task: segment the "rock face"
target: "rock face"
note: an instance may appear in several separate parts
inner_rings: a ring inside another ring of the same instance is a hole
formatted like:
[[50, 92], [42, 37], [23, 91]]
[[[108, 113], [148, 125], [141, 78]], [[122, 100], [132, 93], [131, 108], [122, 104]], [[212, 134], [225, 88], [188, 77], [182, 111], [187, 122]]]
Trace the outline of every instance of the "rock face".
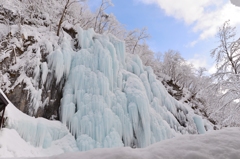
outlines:
[[17, 106], [17, 108], [23, 112], [26, 112], [27, 114], [29, 107], [29, 103], [28, 105], [29, 101], [26, 99], [28, 99], [27, 94], [28, 96], [28, 91], [24, 90], [22, 86], [20, 85], [19, 85], [15, 87], [12, 91], [5, 95], [7, 95], [7, 96], [13, 104]]
[[1, 4], [0, 6], [0, 23], [6, 23], [8, 20], [9, 25], [17, 24], [19, 22], [20, 18], [18, 14], [6, 8], [4, 8]]
[[[5, 58], [0, 64], [1, 74], [4, 79], [1, 86], [12, 103], [23, 112], [32, 116], [39, 117], [44, 117], [48, 119], [52, 118], [59, 119], [58, 111], [60, 103], [62, 96], [62, 89], [64, 81], [62, 81], [58, 84], [56, 84], [56, 80], [52, 77], [50, 72], [47, 76], [47, 78], [50, 79], [48, 83], [42, 84], [40, 80], [42, 75], [41, 71], [38, 78], [35, 77], [34, 67], [37, 67], [37, 65], [23, 65], [25, 66], [18, 65], [19, 63], [15, 62], [14, 56], [16, 55], [16, 59], [18, 59], [21, 63], [21, 59], [26, 58], [29, 54], [25, 56], [25, 52], [21, 53], [21, 54], [16, 51], [13, 57], [13, 51], [9, 54], [10, 56]], [[40, 57], [43, 62], [46, 57]], [[36, 111], [35, 105], [39, 105]], [[13, 70], [13, 67], [17, 67], [16, 70]], [[35, 56], [35, 53], [31, 53], [31, 55]], [[31, 42], [28, 47], [32, 45]], [[28, 48], [22, 48], [27, 49]], [[40, 94], [37, 93], [40, 92]]]
[[[39, 107], [36, 112], [33, 103], [34, 98], [31, 98], [32, 94], [31, 95], [32, 91], [27, 88], [27, 84], [23, 81], [18, 84], [15, 87], [14, 84], [20, 77], [21, 79], [20, 75], [12, 73], [15, 76], [10, 76], [7, 80], [13, 81], [10, 86], [14, 86], [11, 89], [6, 92], [6, 94], [9, 99], [18, 109], [27, 114], [32, 116], [39, 117], [44, 117], [48, 119], [49, 119], [54, 116], [54, 119], [59, 119], [59, 111], [60, 101], [62, 97], [62, 86], [56, 85], [56, 84], [55, 80], [52, 80], [48, 87], [42, 87], [41, 92], [42, 90], [41, 97], [42, 106], [44, 103], [44, 107], [40, 106]], [[0, 63], [1, 67], [2, 63]], [[5, 75], [7, 74], [9, 73], [5, 73]], [[32, 76], [28, 77], [31, 78], [31, 77]]]
[[[62, 98], [62, 88], [64, 81], [61, 81], [57, 86], [55, 81], [50, 72], [48, 75], [47, 62], [47, 56], [52, 50], [54, 46], [49, 46], [48, 41], [44, 40], [46, 34], [52, 36], [53, 32], [49, 33], [48, 27], [38, 27], [26, 25], [20, 25], [22, 24], [26, 24], [28, 20], [27, 18], [23, 19], [15, 12], [1, 6], [0, 7], [0, 24], [1, 28], [0, 35], [0, 86], [15, 106], [23, 112], [32, 116], [49, 118], [53, 117], [58, 119], [58, 111], [60, 103], [60, 99]], [[42, 71], [44, 66], [46, 70], [44, 75]], [[41, 80], [45, 75], [45, 80], [43, 83]], [[56, 42], [58, 38], [55, 36], [53, 37]], [[51, 79], [46, 83], [46, 78]]]

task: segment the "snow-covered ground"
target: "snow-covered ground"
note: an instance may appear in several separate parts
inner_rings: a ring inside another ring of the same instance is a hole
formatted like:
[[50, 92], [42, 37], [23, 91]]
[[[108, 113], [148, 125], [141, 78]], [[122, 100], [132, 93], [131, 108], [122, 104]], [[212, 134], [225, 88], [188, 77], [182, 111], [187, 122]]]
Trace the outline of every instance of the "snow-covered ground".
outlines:
[[67, 152], [73, 152], [78, 150], [75, 139], [70, 133], [66, 126], [59, 121], [52, 121], [42, 118], [37, 118], [31, 117], [23, 113], [16, 108], [7, 98], [4, 94], [0, 88], [0, 93], [4, 95], [9, 102], [8, 106], [6, 108], [6, 112], [4, 116], [7, 117], [6, 128], [0, 129], [0, 158], [7, 157], [37, 157], [50, 156], [60, 154]]
[[37, 157], [41, 156], [42, 157], [55, 155], [65, 153], [65, 148], [72, 149], [71, 144], [74, 143], [74, 138], [73, 140], [71, 135], [67, 135], [61, 139], [54, 142], [53, 142], [52, 146], [46, 149], [40, 147], [36, 147], [32, 146], [29, 142], [27, 142], [20, 137], [16, 130], [4, 128], [3, 130], [0, 130], [0, 158], [11, 157]]
[[240, 128], [228, 128], [222, 130], [216, 131], [212, 131], [206, 134], [200, 135], [186, 135], [177, 137], [163, 141], [152, 145], [146, 148], [140, 149], [123, 148], [103, 149], [98, 149], [90, 151], [84, 152], [80, 152], [68, 154], [64, 154], [59, 156], [51, 157], [50, 158], [58, 159], [62, 159], [66, 158], [71, 159], [79, 158], [90, 159], [96, 158], [101, 159], [158, 159], [240, 159]]
[[[199, 135], [185, 135], [176, 137], [172, 139], [165, 140], [152, 145], [146, 148], [134, 149], [128, 147], [120, 148], [114, 148], [96, 149], [84, 152], [75, 152], [62, 154], [57, 156], [47, 157], [42, 157], [42, 159], [66, 159], [64, 158], [71, 159], [79, 158], [86, 159], [91, 159], [95, 158], [100, 159], [162, 159], [236, 159], [240, 158], [240, 128], [226, 128], [226, 129], [215, 131], [211, 131], [205, 134]], [[44, 156], [51, 155], [55, 152], [56, 153], [60, 153], [53, 146], [51, 149], [47, 149], [35, 148], [24, 141], [20, 138], [15, 130], [4, 129], [1, 131], [0, 144], [1, 145], [0, 152], [0, 158], [5, 157], [16, 156], [14, 157], [23, 156]]]

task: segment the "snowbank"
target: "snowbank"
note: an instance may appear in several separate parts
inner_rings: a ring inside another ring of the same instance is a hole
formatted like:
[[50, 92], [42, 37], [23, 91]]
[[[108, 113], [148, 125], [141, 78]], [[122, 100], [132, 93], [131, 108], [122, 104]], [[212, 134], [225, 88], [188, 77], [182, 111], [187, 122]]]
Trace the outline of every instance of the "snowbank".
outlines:
[[[53, 142], [52, 143], [50, 147], [46, 149], [40, 147], [36, 147], [32, 145], [24, 140], [22, 138], [18, 133], [17, 130], [4, 128], [5, 129], [0, 130], [0, 158], [11, 157], [42, 157], [56, 155], [61, 154], [67, 152], [73, 152], [74, 143], [71, 135], [67, 135], [60, 139]], [[76, 148], [76, 144], [75, 142], [75, 146]]]
[[[63, 153], [68, 152], [78, 151], [75, 139], [69, 132], [69, 131], [65, 125], [58, 121], [52, 121], [42, 118], [37, 118], [31, 117], [19, 111], [9, 100], [9, 104], [6, 108], [6, 112], [5, 116], [7, 117], [6, 126], [7, 128], [0, 130], [0, 157], [22, 157], [45, 156], [49, 156]], [[1, 89], [0, 88], [0, 92], [4, 95]]]
[[[207, 134], [199, 135], [186, 135], [177, 137], [157, 143], [146, 148], [138, 149], [132, 149], [128, 147], [122, 148], [100, 149], [91, 150], [86, 152], [80, 152], [64, 154], [57, 156], [52, 157], [48, 157], [48, 159], [66, 159], [64, 158], [73, 159], [81, 158], [88, 159], [94, 159], [92, 158], [104, 159], [157, 159], [155, 158], [162, 159], [235, 159], [239, 158], [240, 154], [240, 128], [228, 128], [221, 130], [208, 132]], [[45, 157], [41, 159], [46, 159]]]

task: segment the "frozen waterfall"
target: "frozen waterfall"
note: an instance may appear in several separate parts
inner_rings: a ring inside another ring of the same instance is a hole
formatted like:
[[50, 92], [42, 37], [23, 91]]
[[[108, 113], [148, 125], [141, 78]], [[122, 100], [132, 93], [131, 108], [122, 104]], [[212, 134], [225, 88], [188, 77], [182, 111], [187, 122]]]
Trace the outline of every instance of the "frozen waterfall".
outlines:
[[[51, 83], [56, 82], [56, 86], [63, 90], [63, 96], [61, 100], [60, 110], [60, 116], [61, 122], [57, 121], [51, 121], [41, 118], [35, 119], [24, 114], [15, 108], [12, 104], [7, 107], [7, 127], [16, 130], [21, 138], [33, 146], [43, 148], [48, 150], [57, 148], [59, 153], [74, 151], [82, 151], [97, 148], [122, 147], [122, 146], [139, 147], [145, 147], [153, 143], [179, 135], [190, 133], [205, 133], [205, 124], [201, 118], [195, 114], [192, 109], [175, 100], [172, 96], [170, 96], [160, 81], [158, 81], [152, 69], [143, 65], [141, 59], [136, 55], [125, 54], [125, 43], [110, 34], [99, 35], [92, 30], [94, 29], [84, 30], [79, 27], [73, 27], [77, 34], [74, 39], [66, 33], [59, 40], [59, 44], [55, 40], [42, 40], [43, 45], [45, 44], [48, 51], [47, 61], [40, 61], [34, 71], [34, 80], [47, 87]], [[38, 89], [30, 99], [34, 103], [41, 102], [42, 89]], [[36, 104], [33, 111], [36, 111], [40, 106]], [[51, 102], [49, 99], [43, 99], [47, 102]], [[46, 93], [51, 93], [51, 89]]]
[[57, 49], [48, 56], [48, 65], [53, 72], [58, 83], [64, 77], [66, 80], [63, 91], [63, 96], [60, 109], [61, 121], [66, 124], [70, 131], [76, 139], [78, 147], [81, 151], [103, 147], [118, 147], [122, 146], [145, 147], [156, 142], [173, 137], [180, 133], [196, 133], [196, 128], [193, 118], [186, 107], [169, 95], [161, 83], [157, 79], [150, 67], [145, 67], [138, 56], [125, 57], [125, 46], [124, 42], [119, 40], [112, 35], [100, 35], [94, 32], [93, 29], [85, 30], [76, 27], [77, 35], [79, 51], [73, 51], [71, 41], [71, 37], [65, 34], [62, 41], [62, 47]]

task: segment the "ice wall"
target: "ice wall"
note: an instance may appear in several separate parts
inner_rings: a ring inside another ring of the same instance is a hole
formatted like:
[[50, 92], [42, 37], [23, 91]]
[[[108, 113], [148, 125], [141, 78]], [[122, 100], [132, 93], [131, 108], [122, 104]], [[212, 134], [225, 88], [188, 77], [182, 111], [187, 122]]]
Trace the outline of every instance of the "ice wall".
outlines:
[[64, 87], [60, 110], [61, 120], [68, 127], [75, 138], [79, 149], [86, 150], [102, 147], [117, 147], [121, 146], [144, 147], [161, 140], [167, 139], [172, 137], [179, 133], [196, 133], [196, 128], [193, 119], [186, 108], [169, 95], [161, 83], [156, 78], [151, 68], [143, 66], [142, 62], [138, 56], [126, 57], [124, 42], [117, 39], [111, 35], [101, 35], [97, 34], [91, 29], [85, 31], [80, 28], [75, 28], [77, 35], [79, 51], [73, 51], [70, 36], [64, 35], [62, 43], [62, 47], [49, 55], [48, 60], [49, 67], [54, 71], [58, 83], [61, 78], [65, 78], [66, 82]]
[[[60, 153], [78, 151], [77, 145], [75, 140], [73, 136], [69, 133], [69, 131], [65, 125], [58, 121], [50, 121], [46, 119], [42, 118], [37, 118], [31, 117], [23, 113], [19, 110], [9, 101], [8, 107], [7, 105], [6, 110], [5, 117], [7, 117], [6, 124], [6, 126], [9, 130], [6, 129], [5, 131], [13, 132], [17, 134], [29, 144], [29, 143], [34, 146], [36, 147], [40, 147], [40, 148], [53, 150], [53, 152], [49, 153], [53, 155], [53, 154]], [[0, 88], [0, 93], [4, 95], [4, 94]], [[3, 147], [9, 144], [8, 143], [5, 145], [3, 145]], [[15, 141], [13, 142], [17, 142], [19, 141]], [[6, 96], [5, 97], [8, 101]], [[15, 143], [10, 143], [13, 144]], [[15, 151], [14, 149], [13, 152]]]
[[193, 118], [197, 128], [198, 133], [200, 134], [204, 134], [206, 132], [203, 121], [201, 116], [195, 115]]

